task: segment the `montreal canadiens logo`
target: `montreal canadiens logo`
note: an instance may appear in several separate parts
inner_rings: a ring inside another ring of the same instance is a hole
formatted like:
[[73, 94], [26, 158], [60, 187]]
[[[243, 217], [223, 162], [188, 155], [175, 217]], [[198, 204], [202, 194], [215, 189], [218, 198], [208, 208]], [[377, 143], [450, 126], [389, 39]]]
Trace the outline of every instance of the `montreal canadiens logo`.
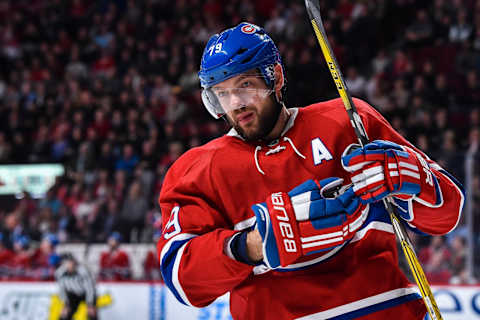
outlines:
[[243, 32], [246, 34], [253, 34], [255, 31], [256, 30], [254, 26], [250, 25], [246, 25], [242, 27], [241, 30]]

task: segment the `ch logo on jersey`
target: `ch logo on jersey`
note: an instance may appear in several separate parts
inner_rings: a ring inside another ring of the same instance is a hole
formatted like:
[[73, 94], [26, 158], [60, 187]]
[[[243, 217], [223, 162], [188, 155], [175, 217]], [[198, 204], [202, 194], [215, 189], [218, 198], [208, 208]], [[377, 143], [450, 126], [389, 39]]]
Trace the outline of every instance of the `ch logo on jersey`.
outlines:
[[332, 155], [324, 144], [321, 140], [320, 138], [316, 138], [311, 141], [312, 152], [314, 164], [315, 166], [321, 164], [323, 160], [327, 161], [333, 159]]
[[254, 26], [250, 25], [244, 25], [241, 29], [242, 32], [246, 34], [251, 34], [255, 33], [256, 29]]
[[168, 222], [165, 226], [164, 230], [163, 231], [163, 237], [167, 240], [180, 233], [181, 229], [178, 218], [178, 215], [180, 208], [177, 204], [171, 211], [170, 217]]

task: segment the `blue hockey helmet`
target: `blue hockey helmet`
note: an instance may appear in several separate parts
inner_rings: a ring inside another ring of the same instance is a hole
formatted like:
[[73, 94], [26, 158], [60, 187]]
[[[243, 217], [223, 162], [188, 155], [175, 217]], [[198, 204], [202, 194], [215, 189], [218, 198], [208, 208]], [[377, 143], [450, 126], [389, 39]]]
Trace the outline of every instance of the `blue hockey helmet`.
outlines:
[[14, 244], [18, 244], [21, 248], [26, 249], [30, 244], [30, 238], [26, 235], [18, 235], [14, 237]]
[[274, 71], [274, 67], [277, 63], [282, 64], [280, 55], [278, 50], [272, 39], [267, 34], [264, 29], [251, 23], [243, 22], [237, 26], [226, 30], [218, 34], [213, 35], [209, 40], [203, 53], [199, 75], [200, 83], [203, 89], [202, 94], [202, 101], [209, 112], [213, 117], [217, 119], [224, 115], [225, 111], [217, 101], [214, 95], [209, 95], [208, 89], [215, 85], [228, 79], [251, 70], [257, 69], [263, 77], [268, 87], [273, 89], [275, 78]]
[[51, 233], [47, 233], [43, 238], [43, 240], [48, 241], [51, 245], [53, 247], [57, 246], [59, 242], [59, 241], [58, 237], [55, 234]]
[[109, 236], [107, 240], [108, 242], [111, 239], [115, 240], [118, 244], [119, 243], [122, 241], [122, 237], [120, 233], [116, 231], [115, 231], [113, 232], [109, 235]]

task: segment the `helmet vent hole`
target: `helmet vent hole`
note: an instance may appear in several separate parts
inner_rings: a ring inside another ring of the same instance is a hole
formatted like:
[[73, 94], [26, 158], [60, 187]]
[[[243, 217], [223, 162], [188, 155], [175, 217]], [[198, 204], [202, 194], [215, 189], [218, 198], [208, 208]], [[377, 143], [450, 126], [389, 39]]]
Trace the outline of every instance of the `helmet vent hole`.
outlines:
[[240, 48], [237, 52], [238, 55], [242, 54], [248, 50], [245, 48]]
[[248, 63], [252, 58], [253, 57], [247, 57], [246, 59], [242, 60], [242, 64]]

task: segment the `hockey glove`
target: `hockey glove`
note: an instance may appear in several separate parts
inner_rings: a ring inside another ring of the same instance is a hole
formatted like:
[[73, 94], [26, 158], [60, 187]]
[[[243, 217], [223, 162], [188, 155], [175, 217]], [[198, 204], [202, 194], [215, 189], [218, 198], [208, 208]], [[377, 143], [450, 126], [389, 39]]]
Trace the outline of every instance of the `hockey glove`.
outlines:
[[361, 226], [368, 216], [368, 205], [363, 205], [359, 199], [354, 193], [351, 186], [342, 187], [343, 179], [337, 178], [328, 178], [320, 181], [308, 180], [287, 193], [280, 192], [271, 194], [264, 203], [255, 204], [251, 207], [256, 216], [258, 230], [263, 240], [263, 254], [265, 264], [271, 268], [289, 265], [303, 256], [331, 249], [347, 242]]
[[376, 140], [367, 144], [362, 149], [357, 145], [350, 145], [344, 152], [342, 158], [342, 165], [346, 171], [350, 172], [354, 193], [361, 197], [363, 203], [371, 203], [382, 199], [391, 195], [403, 200], [409, 200], [415, 197], [420, 197], [425, 201], [431, 203], [435, 203], [437, 198], [437, 191], [438, 183], [427, 162], [419, 153], [408, 147], [399, 145], [390, 141]]

